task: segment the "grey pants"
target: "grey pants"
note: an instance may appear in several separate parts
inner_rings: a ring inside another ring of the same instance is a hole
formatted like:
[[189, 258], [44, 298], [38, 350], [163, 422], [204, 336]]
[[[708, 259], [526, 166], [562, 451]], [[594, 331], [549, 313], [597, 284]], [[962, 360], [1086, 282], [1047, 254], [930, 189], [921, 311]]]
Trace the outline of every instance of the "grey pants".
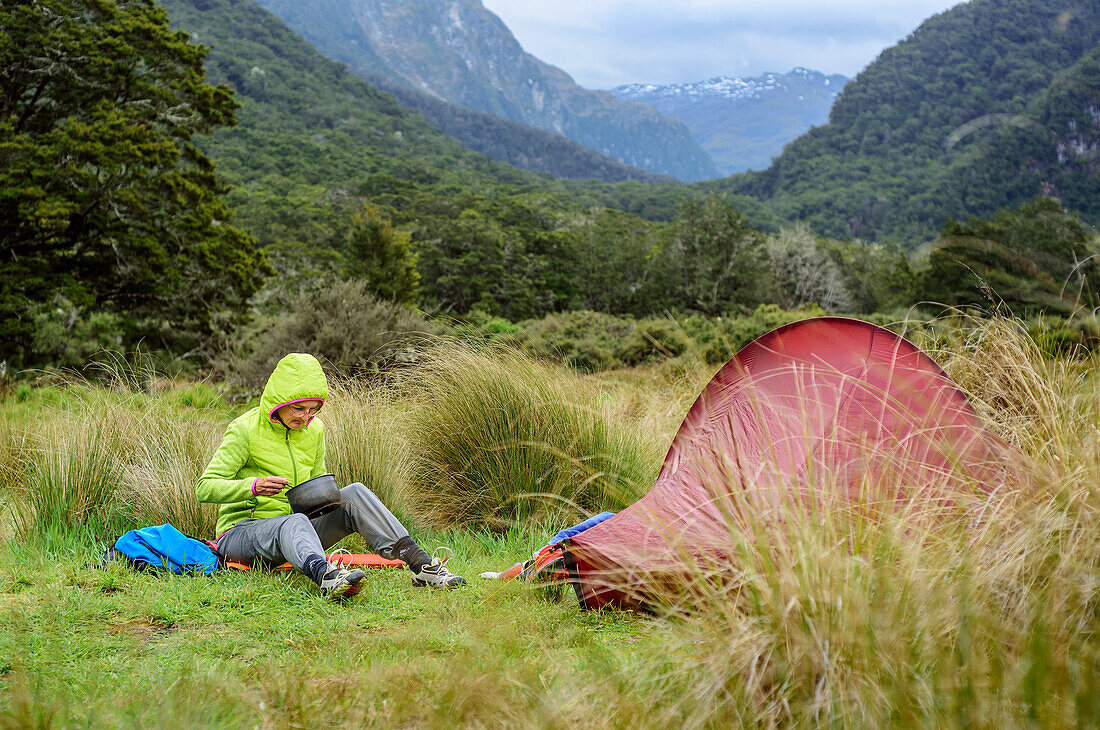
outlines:
[[306, 559], [315, 555], [324, 555], [324, 550], [354, 532], [358, 532], [382, 558], [399, 559], [394, 552], [395, 542], [410, 535], [407, 530], [369, 488], [361, 483], [353, 483], [340, 490], [341, 505], [336, 511], [311, 519], [302, 514], [242, 521], [223, 534], [218, 541], [218, 552], [227, 559], [252, 564], [258, 560], [273, 566], [288, 562], [299, 571], [303, 571]]

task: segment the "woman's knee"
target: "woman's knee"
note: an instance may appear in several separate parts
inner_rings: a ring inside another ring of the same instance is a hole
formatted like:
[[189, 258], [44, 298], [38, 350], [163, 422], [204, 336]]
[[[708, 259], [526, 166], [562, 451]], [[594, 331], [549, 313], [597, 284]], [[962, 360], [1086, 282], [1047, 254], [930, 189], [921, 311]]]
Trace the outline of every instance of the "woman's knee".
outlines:
[[313, 533], [313, 527], [307, 515], [302, 513], [293, 513], [282, 518], [276, 518], [282, 520], [280, 527], [280, 534], [289, 535], [307, 530]]
[[343, 504], [355, 499], [377, 499], [376, 495], [364, 484], [360, 482], [355, 482], [344, 487], [341, 491], [341, 503]]

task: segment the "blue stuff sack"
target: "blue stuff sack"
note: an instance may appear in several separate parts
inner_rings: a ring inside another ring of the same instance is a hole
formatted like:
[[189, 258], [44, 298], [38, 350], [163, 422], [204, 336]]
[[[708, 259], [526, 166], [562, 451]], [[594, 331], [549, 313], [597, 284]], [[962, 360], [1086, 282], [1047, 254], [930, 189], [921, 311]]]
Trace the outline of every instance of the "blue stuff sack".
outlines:
[[108, 561], [125, 558], [137, 569], [163, 569], [178, 574], [189, 572], [211, 573], [218, 568], [218, 558], [211, 548], [201, 541], [186, 536], [169, 524], [159, 526], [142, 528], [129, 531], [117, 539], [113, 546], [109, 547], [104, 557]]
[[546, 544], [553, 545], [575, 536], [588, 529], [614, 516], [616, 512], [602, 512], [573, 526], [560, 531]]

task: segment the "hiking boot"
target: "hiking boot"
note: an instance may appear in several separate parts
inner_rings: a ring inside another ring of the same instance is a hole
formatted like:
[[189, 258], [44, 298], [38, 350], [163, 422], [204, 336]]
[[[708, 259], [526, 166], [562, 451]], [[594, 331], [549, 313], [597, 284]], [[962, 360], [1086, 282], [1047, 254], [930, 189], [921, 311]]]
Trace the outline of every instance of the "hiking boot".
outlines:
[[337, 601], [351, 598], [360, 590], [360, 583], [365, 577], [365, 573], [359, 569], [349, 570], [337, 564], [330, 564], [330, 568], [321, 579], [320, 590], [329, 600]]
[[450, 556], [442, 560], [434, 555], [431, 564], [422, 567], [419, 573], [414, 573], [412, 584], [417, 587], [447, 588], [452, 589], [467, 583], [464, 577], [453, 574], [445, 567], [445, 563], [449, 560]]

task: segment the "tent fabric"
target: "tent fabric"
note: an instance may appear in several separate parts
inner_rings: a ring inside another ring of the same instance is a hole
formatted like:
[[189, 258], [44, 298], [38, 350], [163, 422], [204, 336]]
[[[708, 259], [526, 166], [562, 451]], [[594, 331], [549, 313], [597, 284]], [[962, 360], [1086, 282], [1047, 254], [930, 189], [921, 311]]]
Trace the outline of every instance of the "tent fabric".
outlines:
[[592, 609], [610, 603], [633, 605], [649, 603], [662, 576], [684, 570], [684, 559], [713, 560], [730, 548], [730, 521], [743, 522], [751, 510], [754, 524], [781, 524], [794, 509], [858, 504], [861, 509], [899, 511], [919, 517], [959, 506], [960, 497], [975, 501], [1012, 477], [1010, 447], [985, 428], [964, 395], [935, 362], [912, 343], [882, 327], [852, 319], [822, 316], [782, 326], [747, 345], [713, 377], [691, 408], [672, 443], [654, 487], [644, 498], [602, 523], [565, 542], [566, 564], [581, 604]]

